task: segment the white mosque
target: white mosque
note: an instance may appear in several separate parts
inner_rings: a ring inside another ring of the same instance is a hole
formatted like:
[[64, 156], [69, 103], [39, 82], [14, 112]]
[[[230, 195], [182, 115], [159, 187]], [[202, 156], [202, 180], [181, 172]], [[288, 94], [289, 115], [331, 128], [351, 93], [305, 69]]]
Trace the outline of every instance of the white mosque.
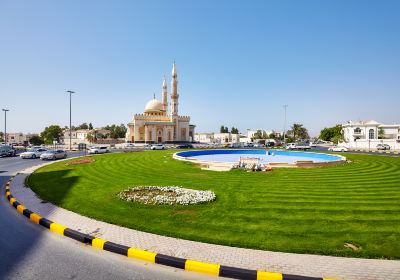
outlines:
[[177, 76], [176, 65], [174, 62], [172, 70], [171, 92], [170, 99], [170, 109], [168, 102], [168, 93], [165, 77], [162, 84], [162, 102], [156, 99], [155, 97], [147, 103], [143, 114], [135, 114], [129, 124], [125, 139], [127, 142], [138, 143], [162, 143], [185, 142], [192, 142], [194, 139], [194, 130], [195, 126], [189, 124], [190, 120], [190, 116], [178, 116], [178, 109], [179, 100], [178, 87], [178, 83]]

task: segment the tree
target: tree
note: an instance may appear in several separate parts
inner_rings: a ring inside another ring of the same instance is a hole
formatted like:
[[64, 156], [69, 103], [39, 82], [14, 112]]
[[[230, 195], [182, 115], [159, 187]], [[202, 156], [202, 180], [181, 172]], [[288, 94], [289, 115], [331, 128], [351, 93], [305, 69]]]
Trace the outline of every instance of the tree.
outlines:
[[321, 130], [319, 138], [325, 141], [331, 141], [335, 143], [338, 143], [338, 141], [343, 140], [343, 136], [342, 127], [339, 123], [337, 126], [325, 128]]
[[231, 133], [234, 134], [239, 134], [239, 130], [237, 128], [233, 127], [232, 126]]
[[220, 129], [220, 133], [229, 133], [229, 131], [228, 127], [226, 127], [222, 125]]
[[379, 127], [378, 130], [378, 139], [385, 139], [385, 132], [383, 128], [381, 127]]
[[291, 138], [292, 138], [295, 143], [296, 140], [303, 139], [309, 139], [308, 131], [307, 130], [302, 124], [294, 123], [291, 127], [291, 129], [287, 131], [287, 135]]
[[276, 134], [273, 132], [269, 135], [269, 139], [275, 139], [276, 138]]
[[77, 129], [89, 129], [89, 127], [87, 123], [85, 123], [87, 122], [83, 123], [80, 125], [75, 128]]
[[54, 140], [55, 141], [59, 142], [60, 138], [61, 138], [63, 133], [61, 127], [57, 125], [52, 125], [50, 126], [45, 128], [43, 132], [42, 132], [40, 136], [44, 141], [45, 144], [52, 144]]
[[109, 125], [105, 127], [102, 128], [110, 131], [110, 135], [109, 136], [114, 139], [123, 138], [125, 137], [127, 130], [127, 129], [124, 124], [117, 125], [113, 124], [114, 125]]
[[93, 130], [93, 126], [92, 123], [89, 123], [88, 128], [89, 130]]
[[35, 146], [38, 146], [43, 144], [44, 142], [42, 138], [39, 136], [35, 135], [33, 136], [29, 139], [29, 143]]
[[2, 132], [0, 132], [0, 142], [5, 142], [4, 139], [4, 133]]

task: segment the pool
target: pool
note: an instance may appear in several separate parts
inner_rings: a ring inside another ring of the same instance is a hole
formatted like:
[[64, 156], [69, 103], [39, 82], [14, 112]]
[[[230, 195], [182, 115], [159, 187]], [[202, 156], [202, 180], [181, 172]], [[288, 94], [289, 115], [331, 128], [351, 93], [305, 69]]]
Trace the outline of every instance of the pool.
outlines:
[[308, 167], [330, 165], [340, 163], [345, 161], [345, 157], [338, 155], [319, 153], [295, 151], [278, 150], [270, 149], [272, 150], [252, 149], [221, 149], [219, 150], [198, 150], [184, 151], [175, 153], [174, 158], [181, 160], [185, 160], [195, 162], [202, 164], [208, 164], [219, 165], [224, 164], [228, 166], [239, 162], [240, 159], [247, 158], [258, 159], [259, 163], [282, 167]]

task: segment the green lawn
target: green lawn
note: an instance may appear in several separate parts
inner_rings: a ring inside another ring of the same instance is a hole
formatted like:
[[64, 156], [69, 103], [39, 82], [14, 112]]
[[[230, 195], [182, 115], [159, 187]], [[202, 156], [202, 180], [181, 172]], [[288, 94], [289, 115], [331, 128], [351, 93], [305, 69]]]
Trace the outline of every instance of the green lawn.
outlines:
[[[249, 173], [239, 170], [224, 172], [203, 171], [193, 164], [171, 159], [174, 151], [148, 151], [132, 153], [124, 153], [95, 156], [96, 162], [71, 166], [60, 162], [41, 168], [29, 177], [28, 183], [41, 198], [78, 213], [111, 223], [150, 232], [182, 238], [220, 244], [277, 251], [360, 257], [400, 259], [400, 157], [345, 154], [353, 162], [341, 166], [310, 169], [276, 169], [267, 173]], [[181, 185], [187, 188], [213, 190], [217, 196], [217, 201], [208, 204], [185, 206], [163, 206], [145, 205], [122, 201], [115, 196], [120, 190], [137, 185]], [[344, 247], [345, 242], [361, 246], [362, 250], [354, 251]]]

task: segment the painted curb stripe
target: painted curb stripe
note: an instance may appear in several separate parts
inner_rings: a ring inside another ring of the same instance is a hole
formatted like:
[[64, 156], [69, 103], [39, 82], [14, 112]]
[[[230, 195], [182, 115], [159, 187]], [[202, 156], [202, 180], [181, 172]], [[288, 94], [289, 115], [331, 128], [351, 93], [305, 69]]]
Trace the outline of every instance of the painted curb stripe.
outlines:
[[281, 279], [286, 280], [323, 280], [323, 278], [311, 277], [302, 276], [296, 275], [286, 274], [282, 274], [283, 278]]
[[119, 254], [123, 255], [128, 256], [128, 251], [129, 247], [122, 245], [118, 244], [108, 241], [106, 241], [103, 248], [104, 250]]
[[193, 271], [198, 272], [205, 273], [218, 276], [219, 275], [220, 265], [218, 264], [214, 264], [202, 262], [200, 262], [192, 260], [186, 260], [185, 265], [185, 270]]
[[271, 272], [261, 271], [257, 271], [257, 280], [282, 280], [283, 278], [282, 274], [280, 273]]
[[219, 275], [223, 277], [228, 277], [237, 279], [256, 280], [257, 278], [257, 271], [255, 270], [242, 269], [240, 268], [225, 266], [221, 265]]
[[64, 231], [64, 236], [68, 237], [80, 242], [91, 245], [94, 238], [89, 235], [83, 233], [67, 228]]
[[57, 233], [61, 235], [64, 235], [64, 230], [65, 232], [66, 227], [60, 224], [56, 223], [52, 223], [51, 225], [50, 223], [50, 230]]
[[178, 268], [184, 269], [185, 267], [185, 259], [169, 256], [161, 254], [157, 254], [155, 258], [155, 263], [161, 264]]
[[133, 248], [129, 248], [128, 251], [128, 257], [133, 258], [134, 258], [150, 262], [155, 263], [155, 259], [157, 254], [153, 252], [146, 251], [139, 249]]
[[104, 247], [104, 243], [105, 245], [106, 240], [99, 238], [95, 238], [92, 240], [92, 244], [91, 245], [96, 248], [101, 249], [105, 248]]
[[50, 229], [50, 226], [53, 222], [45, 218], [41, 218], [39, 221], [39, 224], [49, 229]]
[[52, 231], [93, 247], [137, 259], [159, 264], [192, 271], [210, 274], [218, 276], [227, 277], [238, 279], [251, 280], [336, 280], [332, 278], [320, 278], [270, 272], [245, 269], [191, 260], [160, 254], [135, 248], [132, 248], [88, 235], [66, 227], [60, 224], [51, 221], [31, 211], [21, 204], [11, 195], [9, 186], [13, 176], [6, 184], [5, 196], [11, 205], [20, 213], [35, 223], [47, 228]]

